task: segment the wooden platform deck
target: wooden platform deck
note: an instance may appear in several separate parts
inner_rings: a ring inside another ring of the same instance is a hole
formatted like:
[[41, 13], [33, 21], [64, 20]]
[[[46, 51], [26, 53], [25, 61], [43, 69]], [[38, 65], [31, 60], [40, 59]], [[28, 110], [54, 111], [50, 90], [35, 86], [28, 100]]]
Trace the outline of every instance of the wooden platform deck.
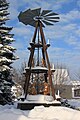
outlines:
[[61, 106], [61, 103], [59, 102], [47, 103], [36, 103], [38, 102], [34, 103], [31, 103], [19, 102], [17, 106], [18, 109], [25, 110], [30, 110], [34, 108], [35, 106], [39, 106], [43, 105], [44, 107], [55, 106]]

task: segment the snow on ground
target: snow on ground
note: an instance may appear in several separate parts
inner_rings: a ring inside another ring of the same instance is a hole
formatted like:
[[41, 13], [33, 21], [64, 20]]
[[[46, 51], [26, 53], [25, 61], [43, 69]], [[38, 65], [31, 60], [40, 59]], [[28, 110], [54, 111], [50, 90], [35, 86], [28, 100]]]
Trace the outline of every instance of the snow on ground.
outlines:
[[80, 99], [70, 99], [72, 100], [68, 100], [68, 102], [70, 105], [76, 107], [74, 108], [79, 108], [80, 110]]
[[10, 106], [12, 105], [7, 105], [3, 106], [0, 106], [0, 120], [80, 120], [80, 111], [65, 107], [59, 106], [52, 106], [48, 107], [40, 106], [34, 107], [34, 109], [30, 110], [26, 110], [24, 111], [16, 108], [16, 106], [14, 105]]

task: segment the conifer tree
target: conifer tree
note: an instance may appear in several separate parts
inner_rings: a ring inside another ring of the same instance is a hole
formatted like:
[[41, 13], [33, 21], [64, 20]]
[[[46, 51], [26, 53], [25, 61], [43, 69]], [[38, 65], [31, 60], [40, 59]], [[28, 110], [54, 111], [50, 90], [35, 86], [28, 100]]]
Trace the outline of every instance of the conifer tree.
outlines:
[[5, 104], [9, 103], [8, 104], [12, 103], [12, 97], [11, 88], [13, 84], [12, 79], [11, 71], [12, 69], [11, 64], [12, 64], [14, 60], [18, 59], [17, 58], [14, 54], [15, 50], [16, 50], [15, 48], [11, 46], [11, 43], [14, 41], [13, 36], [15, 35], [11, 34], [10, 33], [11, 29], [12, 31], [12, 27], [8, 27], [5, 25], [7, 20], [9, 20], [8, 15], [9, 15], [8, 11], [9, 3], [8, 4], [6, 0], [0, 0], [0, 104]]

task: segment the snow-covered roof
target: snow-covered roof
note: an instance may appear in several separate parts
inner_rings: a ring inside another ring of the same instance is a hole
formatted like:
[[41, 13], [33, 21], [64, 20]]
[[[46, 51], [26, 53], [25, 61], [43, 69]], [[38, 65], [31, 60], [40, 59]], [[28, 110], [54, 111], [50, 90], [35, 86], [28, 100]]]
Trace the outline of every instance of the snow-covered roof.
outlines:
[[74, 86], [80, 86], [80, 81], [74, 80], [76, 81], [71, 81], [71, 84]]
[[54, 84], [60, 84], [60, 82], [62, 82], [67, 83], [65, 82], [70, 81], [70, 79], [67, 69], [55, 69], [55, 71], [53, 75], [53, 80]]

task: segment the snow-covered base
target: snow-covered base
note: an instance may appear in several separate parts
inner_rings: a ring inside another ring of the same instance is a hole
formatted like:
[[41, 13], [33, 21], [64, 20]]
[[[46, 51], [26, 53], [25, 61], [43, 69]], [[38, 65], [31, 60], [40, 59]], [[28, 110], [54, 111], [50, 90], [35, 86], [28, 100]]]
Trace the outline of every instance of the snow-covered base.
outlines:
[[27, 95], [27, 96], [26, 100], [22, 101], [20, 99], [19, 103], [41, 103], [52, 104], [50, 103], [54, 104], [52, 103], [56, 104], [60, 104], [62, 103], [58, 101], [53, 99], [53, 97], [48, 95], [43, 95], [37, 94], [39, 95]]
[[52, 106], [48, 107], [40, 106], [33, 108], [35, 109], [24, 111], [17, 109], [13, 106], [0, 106], [0, 120], [80, 120], [80, 111], [74, 110], [66, 107], [56, 106]]

